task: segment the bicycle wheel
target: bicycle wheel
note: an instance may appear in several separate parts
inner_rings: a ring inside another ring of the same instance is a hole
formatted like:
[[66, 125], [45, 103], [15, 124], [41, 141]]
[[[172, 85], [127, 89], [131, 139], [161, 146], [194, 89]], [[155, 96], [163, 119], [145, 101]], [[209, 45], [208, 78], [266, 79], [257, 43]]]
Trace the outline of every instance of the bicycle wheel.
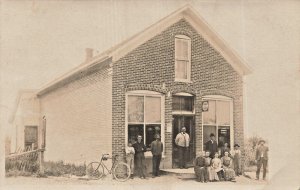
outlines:
[[93, 179], [98, 179], [102, 177], [104, 173], [104, 169], [102, 165], [100, 165], [100, 162], [92, 162], [89, 164], [88, 165], [86, 169], [86, 173], [88, 177], [88, 178]]
[[114, 178], [118, 181], [122, 181], [123, 182], [129, 179], [131, 172], [129, 165], [125, 163], [121, 162], [120, 162], [118, 163], [117, 163], [113, 170], [113, 174]]

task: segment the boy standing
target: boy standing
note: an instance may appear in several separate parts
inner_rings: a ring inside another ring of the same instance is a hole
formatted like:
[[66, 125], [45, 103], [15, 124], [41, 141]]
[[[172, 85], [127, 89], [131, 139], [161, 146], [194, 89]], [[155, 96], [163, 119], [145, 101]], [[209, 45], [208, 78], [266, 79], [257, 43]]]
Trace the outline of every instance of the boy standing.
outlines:
[[131, 170], [131, 179], [133, 179], [134, 165], [134, 159], [135, 151], [133, 147], [132, 148], [132, 143], [129, 142], [127, 147], [125, 148], [126, 158], [127, 163], [129, 166]]

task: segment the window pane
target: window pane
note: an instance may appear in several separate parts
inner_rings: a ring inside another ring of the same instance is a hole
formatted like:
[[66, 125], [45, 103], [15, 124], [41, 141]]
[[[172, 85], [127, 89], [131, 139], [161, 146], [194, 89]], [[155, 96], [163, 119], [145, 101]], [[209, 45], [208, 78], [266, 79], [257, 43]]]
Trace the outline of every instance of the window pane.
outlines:
[[210, 140], [210, 135], [211, 133], [215, 134], [216, 137], [216, 126], [203, 126], [203, 140], [204, 150], [206, 150], [205, 145], [206, 142]]
[[161, 97], [146, 97], [145, 108], [145, 117], [146, 123], [160, 123], [161, 121]]
[[189, 60], [188, 55], [189, 55], [188, 50], [189, 52], [189, 40], [184, 39], [180, 39], [176, 38], [175, 43], [175, 55], [176, 59], [183, 60]]
[[25, 129], [25, 143], [36, 143], [37, 141], [37, 137], [38, 133], [37, 131], [37, 127], [31, 126], [26, 126]]
[[180, 99], [181, 100], [179, 96], [173, 96], [172, 103], [172, 108], [175, 112], [176, 109], [176, 111], [180, 111], [181, 109], [180, 101], [181, 103]]
[[175, 74], [175, 78], [182, 79], [187, 79], [187, 67], [188, 61], [184, 61], [176, 60]]
[[217, 101], [217, 117], [218, 125], [230, 125], [230, 102], [226, 101]]
[[150, 147], [151, 143], [155, 140], [154, 137], [157, 133], [158, 134], [161, 136], [161, 125], [146, 125], [146, 146], [149, 147]]
[[230, 147], [230, 127], [228, 126], [219, 126], [218, 133], [218, 143], [219, 147], [221, 147], [225, 144], [223, 143], [228, 143], [228, 147]]
[[182, 107], [181, 105], [182, 111], [193, 111], [194, 102], [194, 98], [193, 97], [185, 96], [187, 97], [182, 97]]
[[204, 112], [202, 112], [203, 116], [203, 120], [204, 124], [216, 124], [216, 116], [215, 105], [215, 101], [213, 100], [209, 100], [208, 103], [208, 111]]
[[144, 97], [142, 96], [128, 96], [128, 122], [143, 122], [144, 120]]
[[172, 107], [173, 105], [172, 109], [175, 111], [191, 111], [191, 112], [193, 111], [194, 103], [194, 97], [190, 96], [173, 96], [173, 100]]
[[132, 142], [133, 143], [137, 141], [137, 135], [142, 135], [142, 136], [144, 140], [144, 125], [128, 125], [128, 142]]

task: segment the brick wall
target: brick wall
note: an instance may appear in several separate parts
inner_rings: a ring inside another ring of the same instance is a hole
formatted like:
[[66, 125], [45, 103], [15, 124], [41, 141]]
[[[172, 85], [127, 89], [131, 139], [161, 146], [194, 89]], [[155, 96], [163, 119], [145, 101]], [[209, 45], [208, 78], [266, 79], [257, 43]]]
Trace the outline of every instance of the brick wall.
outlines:
[[67, 162], [77, 163], [90, 162], [88, 161], [99, 159], [101, 153], [112, 153], [112, 133], [111, 129], [112, 121], [112, 112], [111, 108], [112, 102], [112, 80], [108, 65], [107, 67], [84, 76], [46, 94], [40, 97], [41, 107], [41, 117], [46, 116], [46, 144], [45, 159], [54, 161], [63, 160]]
[[[239, 143], [243, 149], [243, 136], [242, 99], [242, 78], [226, 61], [221, 55], [210, 46], [208, 42], [204, 39], [183, 19], [140, 46], [113, 64], [113, 76], [112, 80], [113, 96], [113, 116], [112, 129], [113, 131], [112, 146], [114, 154], [123, 154], [123, 150], [125, 141], [125, 92], [132, 90], [151, 90], [165, 94], [170, 91], [172, 95], [178, 92], [187, 92], [195, 95], [196, 129], [196, 151], [200, 151], [202, 147], [201, 97], [207, 95], [223, 95], [233, 98], [234, 104], [234, 135], [235, 143]], [[174, 82], [175, 73], [174, 70], [175, 62], [174, 64], [175, 36], [180, 34], [185, 35], [190, 37], [192, 46], [191, 64], [191, 83]], [[166, 155], [164, 162], [164, 167], [171, 167], [172, 143], [172, 134], [167, 132], [165, 127], [165, 143], [166, 147], [165, 151]], [[168, 97], [166, 94], [165, 106], [165, 124], [172, 124], [172, 96]]]

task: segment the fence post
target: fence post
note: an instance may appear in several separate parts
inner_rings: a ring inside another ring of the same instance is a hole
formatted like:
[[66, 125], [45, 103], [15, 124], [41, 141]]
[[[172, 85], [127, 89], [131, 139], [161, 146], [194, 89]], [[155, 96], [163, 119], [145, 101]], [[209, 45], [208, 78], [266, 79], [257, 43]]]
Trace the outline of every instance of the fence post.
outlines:
[[39, 169], [41, 174], [44, 174], [44, 150], [40, 150], [42, 151], [39, 151], [38, 155], [40, 156], [38, 156], [39, 162]]

